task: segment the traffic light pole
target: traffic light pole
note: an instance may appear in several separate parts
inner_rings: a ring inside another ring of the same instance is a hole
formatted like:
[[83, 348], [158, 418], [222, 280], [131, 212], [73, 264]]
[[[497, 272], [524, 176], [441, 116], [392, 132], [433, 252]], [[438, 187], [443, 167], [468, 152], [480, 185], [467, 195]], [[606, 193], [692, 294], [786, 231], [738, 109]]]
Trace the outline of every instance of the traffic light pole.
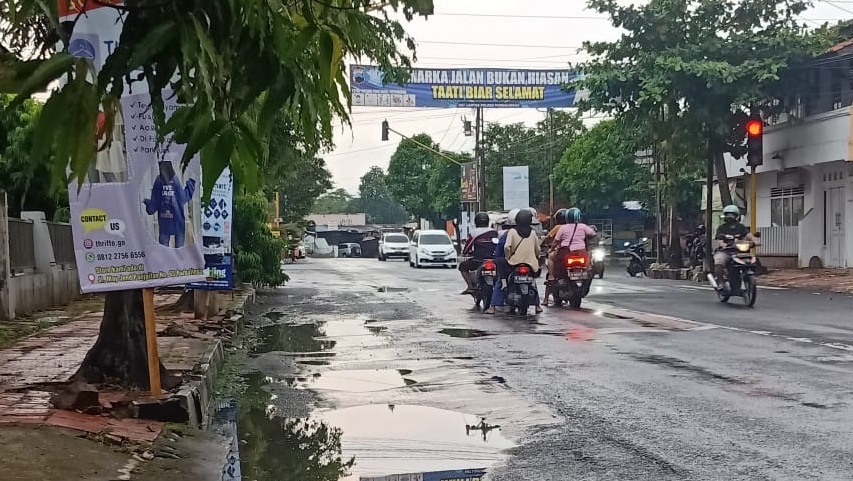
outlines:
[[749, 207], [750, 217], [750, 231], [754, 233], [757, 228], [757, 182], [756, 167], [751, 165], [750, 180], [750, 203]]
[[447, 160], [457, 165], [462, 166], [463, 164], [447, 155], [402, 133], [392, 128], [391, 129], [386, 120], [383, 123], [383, 140], [387, 140], [387, 135], [384, 131], [389, 131], [394, 133], [405, 139]]

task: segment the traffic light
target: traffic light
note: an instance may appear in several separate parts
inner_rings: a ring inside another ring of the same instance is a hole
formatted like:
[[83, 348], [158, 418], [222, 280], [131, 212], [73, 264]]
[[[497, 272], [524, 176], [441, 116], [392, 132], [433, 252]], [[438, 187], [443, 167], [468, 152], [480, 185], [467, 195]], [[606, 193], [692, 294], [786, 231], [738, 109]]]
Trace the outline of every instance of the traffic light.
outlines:
[[763, 164], [763, 120], [755, 118], [752, 118], [747, 121], [746, 127], [747, 137], [747, 165], [751, 167], [759, 166]]
[[383, 120], [382, 125], [381, 141], [388, 141], [389, 139], [389, 124], [387, 120]]

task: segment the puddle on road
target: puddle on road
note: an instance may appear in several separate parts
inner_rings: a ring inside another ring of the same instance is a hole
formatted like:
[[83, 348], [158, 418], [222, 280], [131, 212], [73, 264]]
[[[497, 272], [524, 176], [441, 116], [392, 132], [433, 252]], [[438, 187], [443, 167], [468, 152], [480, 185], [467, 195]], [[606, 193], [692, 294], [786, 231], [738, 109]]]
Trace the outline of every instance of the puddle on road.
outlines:
[[[274, 324], [258, 328], [258, 343], [252, 350], [252, 354], [262, 354], [272, 352], [280, 352], [298, 354], [302, 357], [313, 356], [318, 354], [322, 356], [334, 356], [334, 349], [354, 347], [359, 348], [379, 346], [386, 342], [383, 334], [388, 327], [371, 324], [367, 324], [363, 321], [354, 319], [324, 321], [315, 323], [293, 324]], [[269, 312], [266, 317], [281, 313]]]
[[409, 288], [403, 287], [397, 287], [381, 286], [377, 288], [377, 291], [381, 293], [398, 292], [409, 292]]
[[501, 435], [499, 426], [493, 426], [478, 417], [458, 412], [421, 406], [403, 405], [368, 405], [321, 413], [318, 418], [342, 430], [341, 446], [344, 459], [354, 458], [355, 462], [349, 477], [344, 477], [342, 481], [358, 480], [360, 476], [381, 476], [390, 474], [459, 469], [490, 466], [502, 459], [501, 451], [513, 447], [513, 443]]
[[451, 336], [457, 338], [474, 338], [490, 336], [493, 335], [488, 332], [476, 329], [452, 328], [446, 328], [439, 331], [439, 333]]
[[[236, 424], [240, 442], [239, 455], [243, 479], [261, 481], [278, 481], [286, 479], [305, 481], [357, 481], [360, 476], [487, 467], [503, 460], [502, 450], [514, 447], [513, 443], [502, 436], [499, 428], [474, 415], [420, 406], [402, 405], [368, 405], [320, 413], [307, 418], [285, 418], [278, 415], [276, 403], [283, 401], [264, 387], [275, 382], [291, 384], [312, 382], [309, 376], [276, 380], [258, 373], [246, 375], [247, 388], [238, 403], [226, 402], [215, 416]], [[401, 372], [389, 369], [383, 376], [401, 378]], [[313, 378], [315, 384], [335, 373], [328, 372]]]
[[[375, 392], [404, 387], [418, 383], [411, 379], [402, 377], [412, 372], [408, 370], [388, 370], [376, 369], [374, 370], [354, 370], [326, 371], [321, 375], [310, 378], [297, 378], [293, 382], [288, 379], [289, 385], [297, 388], [320, 391], [338, 391], [358, 393]], [[404, 375], [401, 371], [407, 371]]]

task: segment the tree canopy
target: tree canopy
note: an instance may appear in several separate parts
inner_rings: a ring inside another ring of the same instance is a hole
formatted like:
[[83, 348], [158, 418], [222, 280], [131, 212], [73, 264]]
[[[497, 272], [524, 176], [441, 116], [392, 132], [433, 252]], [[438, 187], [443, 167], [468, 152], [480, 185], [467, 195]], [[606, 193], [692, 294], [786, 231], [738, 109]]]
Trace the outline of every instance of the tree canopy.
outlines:
[[311, 209], [311, 213], [318, 214], [341, 214], [352, 213], [353, 202], [353, 198], [344, 188], [339, 188], [328, 192], [317, 198]]
[[[55, 154], [55, 175], [63, 177], [70, 166], [70, 180], [82, 181], [97, 148], [92, 142], [99, 107], [106, 110], [108, 138], [126, 79], [140, 70], [152, 97], [152, 112], [160, 140], [172, 134], [175, 141], [186, 144], [183, 162], [200, 152], [207, 193], [225, 166], [230, 164], [237, 180], [250, 187], [258, 185], [258, 160], [264, 156], [262, 141], [282, 110], [304, 140], [309, 153], [331, 138], [334, 118], [348, 119], [348, 90], [343, 59], [348, 56], [373, 60], [394, 79], [405, 75], [397, 67], [411, 65], [410, 57], [398, 48], [399, 41], [413, 47], [401, 24], [388, 15], [400, 11], [407, 19], [432, 13], [432, 0], [309, 0], [187, 1], [131, 0], [124, 4], [100, 3], [121, 13], [124, 27], [119, 44], [106, 59], [95, 83], [86, 81], [93, 67], [88, 59], [75, 59], [67, 50], [74, 21], [60, 25], [57, 2], [36, 0], [1, 1], [3, 47], [0, 51], [0, 92], [15, 93], [23, 100], [62, 77], [68, 82], [48, 99], [35, 135], [46, 140], [44, 147], [34, 148], [34, 156], [43, 158], [50, 147]], [[182, 105], [166, 123], [164, 91], [175, 91]], [[62, 42], [62, 50], [53, 50], [58, 39]]]
[[[386, 181], [392, 195], [410, 214], [436, 222], [442, 219], [454, 217], [458, 214], [460, 203], [461, 174], [459, 165], [423, 147], [417, 143], [432, 147], [435, 151], [440, 151], [438, 146], [429, 135], [422, 133], [411, 137], [415, 142], [404, 139], [398, 146], [390, 160]], [[441, 152], [459, 162], [471, 161], [470, 157], [452, 152]]]
[[368, 223], [385, 224], [397, 224], [405, 222], [408, 217], [405, 210], [400, 204], [395, 201], [387, 183], [387, 176], [382, 168], [373, 165], [360, 179], [359, 192], [359, 198], [355, 200], [355, 210], [366, 213]]
[[639, 201], [645, 204], [651, 199], [650, 191], [651, 173], [648, 167], [637, 164], [637, 152], [643, 148], [644, 139], [638, 130], [618, 121], [610, 120], [600, 122], [587, 132], [578, 137], [564, 153], [555, 170], [555, 182], [566, 199], [584, 211], [600, 211], [613, 208], [621, 208], [624, 201]]
[[534, 128], [530, 128], [520, 123], [503, 125], [489, 122], [484, 130], [482, 144], [485, 167], [487, 209], [503, 209], [503, 179], [502, 168], [508, 166], [529, 166], [531, 204], [535, 206], [546, 204], [550, 196], [550, 184], [549, 175], [566, 149], [580, 133], [585, 130], [578, 113], [554, 110], [545, 120], [538, 122]]
[[[690, 126], [679, 133], [694, 144], [691, 150], [700, 151], [703, 143], [709, 146], [720, 177], [725, 179], [724, 152], [740, 157], [743, 153], [745, 108], [755, 104], [766, 114], [780, 107], [778, 100], [784, 96], [782, 77], [785, 70], [808, 59], [832, 43], [828, 29], [809, 30], [795, 18], [807, 9], [810, 2], [803, 0], [755, 0], [747, 2], [732, 2], [716, 0], [650, 0], [647, 4], [622, 6], [616, 0], [589, 0], [590, 8], [609, 16], [614, 26], [625, 32], [618, 40], [611, 42], [586, 42], [585, 47], [593, 58], [581, 66], [585, 75], [576, 86], [589, 91], [589, 98], [582, 104], [585, 109], [609, 112], [634, 123], [651, 125], [654, 143], [665, 140], [675, 134], [677, 126]], [[727, 186], [723, 191], [724, 202], [730, 202]]]

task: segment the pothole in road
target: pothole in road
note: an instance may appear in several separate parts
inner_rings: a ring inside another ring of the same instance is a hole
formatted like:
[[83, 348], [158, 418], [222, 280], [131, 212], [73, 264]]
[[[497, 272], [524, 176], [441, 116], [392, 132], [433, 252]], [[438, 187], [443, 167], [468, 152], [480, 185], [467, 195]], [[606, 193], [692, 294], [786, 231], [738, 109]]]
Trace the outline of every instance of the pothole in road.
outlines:
[[482, 418], [458, 412], [422, 406], [404, 405], [365, 405], [318, 414], [318, 418], [342, 431], [341, 443], [343, 459], [355, 458], [355, 463], [349, 477], [344, 477], [344, 481], [357, 480], [362, 476], [385, 476], [403, 473], [423, 472], [484, 467], [502, 460], [501, 451], [514, 447], [513, 443], [501, 435], [499, 426], [491, 425]]
[[404, 387], [416, 384], [415, 380], [403, 377], [410, 374], [412, 370], [388, 370], [378, 369], [376, 370], [351, 370], [329, 371], [324, 372], [320, 375], [300, 378], [291, 378], [286, 381], [293, 387], [318, 391], [340, 391], [356, 393], [364, 393], [375, 392]]
[[409, 292], [409, 288], [403, 287], [401, 287], [381, 286], [377, 288], [377, 291], [381, 293], [402, 292]]
[[490, 336], [493, 334], [480, 330], [476, 329], [454, 328], [445, 328], [438, 331], [441, 334], [449, 335], [449, 336], [457, 338], [476, 338]]
[[302, 356], [319, 355], [335, 356], [332, 350], [344, 348], [361, 348], [378, 346], [386, 342], [382, 334], [388, 327], [371, 324], [365, 324], [363, 320], [351, 320], [327, 321], [314, 323], [292, 324], [274, 324], [258, 328], [258, 343], [252, 350], [252, 354], [262, 354], [272, 352], [280, 352], [298, 354]]
[[691, 364], [683, 360], [666, 356], [656, 355], [648, 355], [636, 356], [632, 356], [639, 361], [660, 365], [674, 369], [693, 373], [703, 378], [734, 384], [746, 384], [745, 381], [716, 373], [705, 368]]

